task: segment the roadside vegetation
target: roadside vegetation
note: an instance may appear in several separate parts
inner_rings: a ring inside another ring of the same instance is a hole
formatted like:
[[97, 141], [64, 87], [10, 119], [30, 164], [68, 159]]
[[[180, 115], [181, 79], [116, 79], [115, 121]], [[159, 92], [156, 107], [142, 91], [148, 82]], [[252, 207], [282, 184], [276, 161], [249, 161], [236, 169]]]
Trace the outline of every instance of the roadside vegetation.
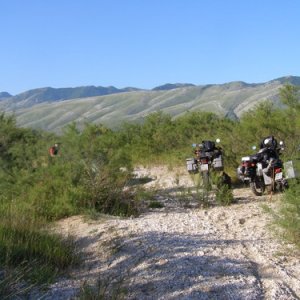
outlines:
[[[113, 131], [101, 125], [88, 124], [80, 131], [75, 124], [69, 125], [59, 137], [51, 133], [18, 127], [14, 116], [0, 115], [0, 262], [1, 266], [0, 279], [0, 298], [16, 290], [13, 278], [19, 278], [19, 269], [36, 271], [22, 272], [26, 278], [20, 278], [33, 284], [50, 282], [56, 275], [79, 263], [78, 254], [71, 240], [67, 240], [46, 230], [51, 222], [65, 217], [86, 212], [97, 212], [125, 216], [138, 215], [140, 195], [133, 192], [133, 165], [166, 164], [170, 166], [185, 165], [185, 158], [192, 156], [192, 143], [198, 143], [205, 139], [221, 138], [221, 146], [224, 150], [226, 172], [233, 177], [242, 156], [252, 153], [251, 145], [257, 145], [261, 138], [271, 134], [286, 144], [283, 160], [292, 159], [296, 161], [300, 156], [298, 149], [300, 142], [300, 100], [298, 88], [287, 86], [281, 90], [281, 99], [286, 108], [281, 109], [275, 108], [271, 102], [264, 102], [246, 113], [238, 122], [207, 112], [188, 112], [184, 115], [175, 119], [160, 112], [149, 115], [142, 124], [125, 123], [120, 129]], [[288, 233], [284, 236], [300, 245], [300, 195], [299, 184], [295, 183], [283, 197], [279, 224]], [[221, 190], [217, 202], [227, 205], [231, 203], [233, 197], [228, 191], [224, 191], [227, 198], [223, 198]], [[48, 148], [55, 143], [60, 143], [60, 150], [56, 157], [49, 157]]]

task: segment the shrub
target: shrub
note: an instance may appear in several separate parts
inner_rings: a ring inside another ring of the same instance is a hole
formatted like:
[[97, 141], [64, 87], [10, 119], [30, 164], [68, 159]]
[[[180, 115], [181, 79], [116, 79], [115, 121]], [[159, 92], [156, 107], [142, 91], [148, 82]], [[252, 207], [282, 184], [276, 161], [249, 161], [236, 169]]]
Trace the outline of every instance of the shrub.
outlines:
[[164, 206], [161, 202], [157, 201], [152, 201], [150, 202], [148, 207], [151, 208], [155, 209], [156, 208], [163, 208]]
[[232, 189], [227, 186], [229, 185], [222, 185], [218, 187], [216, 193], [216, 202], [220, 205], [228, 205], [232, 204], [234, 200], [233, 196]]

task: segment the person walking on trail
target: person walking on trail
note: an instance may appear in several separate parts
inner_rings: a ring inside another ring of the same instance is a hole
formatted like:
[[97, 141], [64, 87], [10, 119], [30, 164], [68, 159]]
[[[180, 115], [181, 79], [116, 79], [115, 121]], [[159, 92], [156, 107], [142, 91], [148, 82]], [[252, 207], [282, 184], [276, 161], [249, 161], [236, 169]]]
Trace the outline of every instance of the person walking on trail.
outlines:
[[58, 155], [59, 147], [58, 143], [55, 143], [54, 145], [49, 148], [49, 155], [52, 157], [54, 157]]

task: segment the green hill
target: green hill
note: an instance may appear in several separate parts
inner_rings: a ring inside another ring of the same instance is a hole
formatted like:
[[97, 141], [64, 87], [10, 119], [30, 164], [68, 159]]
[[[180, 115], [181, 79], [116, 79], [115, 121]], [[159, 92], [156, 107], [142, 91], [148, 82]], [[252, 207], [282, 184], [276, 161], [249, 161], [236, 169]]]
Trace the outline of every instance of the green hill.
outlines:
[[54, 88], [48, 87], [29, 90], [14, 96], [11, 96], [7, 101], [2, 104], [8, 110], [23, 108], [27, 107], [31, 107], [37, 104], [46, 102], [50, 103], [58, 101], [62, 101], [70, 99], [83, 98], [95, 96], [107, 95], [117, 93], [128, 92], [137, 90], [139, 89], [127, 87], [129, 88], [118, 89], [112, 86], [107, 87], [83, 86], [84, 87], [66, 88]]
[[[253, 107], [260, 102], [269, 99], [279, 106], [279, 89], [284, 83], [300, 84], [300, 77], [283, 77], [266, 83], [250, 84], [243, 82], [233, 82], [222, 84], [216, 84], [195, 86], [190, 84], [177, 84], [173, 85], [169, 84], [149, 90], [144, 90], [132, 89], [124, 91], [118, 90], [117, 92], [99, 96], [95, 96], [87, 97], [85, 93], [83, 97], [78, 97], [80, 94], [79, 90], [72, 90], [75, 99], [64, 100], [55, 98], [46, 93], [49, 97], [41, 103], [35, 103], [30, 91], [29, 91], [0, 102], [0, 109], [8, 111], [14, 111], [17, 117], [17, 121], [19, 125], [27, 127], [40, 128], [51, 131], [58, 131], [67, 124], [74, 121], [80, 124], [87, 122], [101, 123], [114, 129], [124, 121], [131, 121], [140, 122], [147, 115], [156, 111], [162, 111], [175, 117], [183, 114], [188, 111], [195, 111], [200, 110], [213, 112], [233, 118], [239, 117], [244, 112]], [[61, 89], [61, 96], [67, 89]], [[28, 98], [24, 97], [27, 92]], [[82, 93], [84, 88], [80, 88]], [[49, 91], [50, 88], [45, 88]]]

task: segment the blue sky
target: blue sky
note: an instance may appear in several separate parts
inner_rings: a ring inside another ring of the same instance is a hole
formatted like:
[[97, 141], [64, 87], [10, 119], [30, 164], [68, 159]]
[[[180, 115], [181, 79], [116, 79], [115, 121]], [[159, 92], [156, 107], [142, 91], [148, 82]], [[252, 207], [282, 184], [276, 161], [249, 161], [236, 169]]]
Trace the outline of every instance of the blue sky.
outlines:
[[300, 1], [294, 0], [205, 0], [42, 0], [1, 0], [0, 5], [0, 90], [15, 94], [31, 89], [48, 86], [55, 87], [71, 87], [88, 85], [105, 86], [150, 88], [167, 83], [188, 83], [201, 84], [222, 83], [239, 80], [251, 83], [265, 82], [283, 76], [300, 76]]

